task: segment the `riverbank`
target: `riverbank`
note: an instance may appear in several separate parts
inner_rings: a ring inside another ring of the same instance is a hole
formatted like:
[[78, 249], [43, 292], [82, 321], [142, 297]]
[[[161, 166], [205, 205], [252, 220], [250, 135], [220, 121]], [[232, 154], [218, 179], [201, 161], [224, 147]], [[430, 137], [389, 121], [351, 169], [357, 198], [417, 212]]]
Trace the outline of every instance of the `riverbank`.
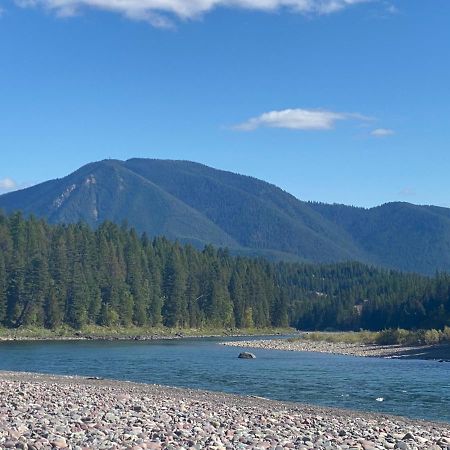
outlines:
[[0, 372], [0, 448], [43, 449], [157, 449], [278, 449], [358, 449], [363, 450], [386, 449], [411, 449], [450, 450], [450, 428], [449, 424], [410, 420], [397, 417], [279, 402], [260, 398], [242, 397], [226, 394], [105, 380], [92, 380], [76, 377], [49, 376], [23, 373]]
[[14, 329], [0, 328], [0, 341], [60, 341], [83, 340], [149, 340], [190, 338], [215, 337], [222, 337], [291, 335], [297, 332], [291, 328], [253, 328], [231, 329], [180, 329], [159, 327], [157, 328], [146, 328], [132, 327], [128, 328], [116, 327], [89, 326], [79, 330], [72, 329], [66, 327], [53, 330], [42, 328], [24, 328]]
[[291, 351], [327, 353], [363, 357], [403, 358], [404, 359], [434, 359], [442, 361], [450, 361], [450, 344], [414, 346], [394, 345], [383, 345], [356, 343], [337, 342], [317, 341], [297, 338], [295, 339], [257, 340], [233, 342], [223, 342], [222, 345], [244, 348]]

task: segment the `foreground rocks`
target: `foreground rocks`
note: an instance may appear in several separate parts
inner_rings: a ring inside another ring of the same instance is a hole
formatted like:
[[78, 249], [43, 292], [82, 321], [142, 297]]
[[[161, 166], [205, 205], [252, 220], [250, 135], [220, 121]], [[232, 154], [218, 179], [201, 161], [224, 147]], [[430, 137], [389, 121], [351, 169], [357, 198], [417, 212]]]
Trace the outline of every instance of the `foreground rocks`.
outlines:
[[400, 418], [284, 403], [261, 399], [157, 386], [70, 377], [62, 377], [0, 372], [0, 449], [18, 448], [27, 450], [44, 449], [128, 449], [132, 450], [151, 449], [271, 449], [275, 450], [290, 449], [409, 449], [450, 450], [450, 429], [449, 425], [408, 420]]
[[274, 339], [270, 340], [260, 340], [238, 341], [223, 342], [222, 345], [244, 348], [249, 348], [271, 350], [300, 351], [326, 353], [365, 357], [403, 358], [434, 359], [446, 358], [441, 361], [446, 363], [450, 358], [450, 346], [426, 346], [408, 347], [400, 345], [388, 345], [384, 346], [380, 345], [368, 344], [333, 343], [324, 341], [317, 341], [302, 339]]

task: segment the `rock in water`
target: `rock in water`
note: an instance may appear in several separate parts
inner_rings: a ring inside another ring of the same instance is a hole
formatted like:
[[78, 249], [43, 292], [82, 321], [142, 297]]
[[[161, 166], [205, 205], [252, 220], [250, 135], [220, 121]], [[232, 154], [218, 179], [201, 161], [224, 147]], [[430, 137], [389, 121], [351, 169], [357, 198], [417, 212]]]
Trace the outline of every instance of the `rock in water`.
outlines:
[[255, 359], [256, 357], [253, 353], [247, 352], [241, 352], [238, 357], [238, 358], [245, 359]]

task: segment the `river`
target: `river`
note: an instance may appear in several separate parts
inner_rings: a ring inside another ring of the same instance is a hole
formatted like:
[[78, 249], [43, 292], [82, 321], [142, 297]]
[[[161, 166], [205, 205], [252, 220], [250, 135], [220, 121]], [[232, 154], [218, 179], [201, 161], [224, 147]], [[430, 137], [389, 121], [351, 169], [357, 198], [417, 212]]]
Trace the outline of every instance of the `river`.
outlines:
[[355, 357], [317, 353], [264, 350], [254, 350], [257, 358], [253, 360], [237, 359], [239, 349], [218, 344], [223, 338], [195, 338], [175, 340], [138, 341], [17, 341], [0, 343], [0, 370], [36, 372], [69, 375], [95, 376], [115, 379], [260, 396], [268, 398], [367, 411], [389, 413], [409, 417], [450, 422], [450, 364], [423, 360], [403, 360]]

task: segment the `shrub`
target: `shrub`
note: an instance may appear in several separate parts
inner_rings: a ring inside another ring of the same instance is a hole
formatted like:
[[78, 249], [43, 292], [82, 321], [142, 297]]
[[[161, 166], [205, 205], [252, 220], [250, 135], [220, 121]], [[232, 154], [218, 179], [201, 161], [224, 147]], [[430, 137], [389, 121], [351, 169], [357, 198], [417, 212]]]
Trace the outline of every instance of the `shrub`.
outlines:
[[444, 329], [441, 334], [441, 341], [444, 342], [450, 342], [450, 327], [446, 326], [445, 325]]
[[384, 330], [380, 332], [376, 340], [376, 343], [380, 345], [393, 345], [400, 344], [400, 330], [398, 329], [387, 329], [389, 330]]
[[425, 344], [436, 344], [440, 342], [441, 333], [437, 330], [436, 329], [433, 329], [425, 331], [424, 336], [423, 334], [424, 339], [423, 339]]

